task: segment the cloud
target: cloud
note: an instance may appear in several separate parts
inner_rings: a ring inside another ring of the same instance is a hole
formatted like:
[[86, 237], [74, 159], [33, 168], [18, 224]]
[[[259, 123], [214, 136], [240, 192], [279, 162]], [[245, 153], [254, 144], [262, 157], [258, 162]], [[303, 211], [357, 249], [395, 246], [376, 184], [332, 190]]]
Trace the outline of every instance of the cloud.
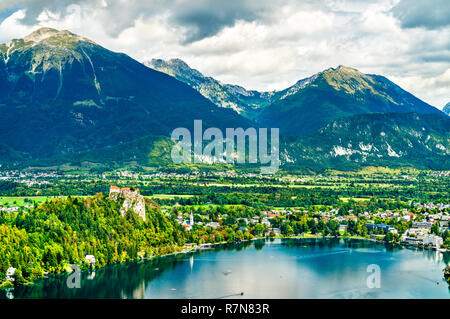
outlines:
[[273, 2], [265, 0], [254, 1], [250, 0], [230, 0], [226, 1], [204, 0], [196, 1], [182, 1], [178, 2], [171, 12], [170, 22], [188, 29], [186, 36], [186, 42], [192, 42], [206, 38], [215, 35], [220, 31], [226, 27], [234, 26], [237, 21], [245, 21], [250, 22], [265, 17], [273, 5]]
[[25, 14], [21, 20], [23, 24], [32, 25], [36, 23], [39, 16], [43, 11], [47, 10], [52, 12], [59, 13], [64, 12], [69, 5], [77, 3], [83, 1], [71, 0], [11, 0], [3, 0], [0, 4], [0, 11], [15, 8], [25, 9]]
[[0, 9], [0, 41], [5, 42], [13, 38], [22, 37], [39, 27], [44, 26], [70, 30], [91, 39], [108, 49], [126, 53], [140, 61], [156, 58], [180, 58], [206, 75], [212, 76], [223, 82], [238, 84], [250, 89], [266, 90], [283, 89], [301, 79], [332, 66], [345, 65], [354, 67], [366, 73], [382, 74], [395, 81], [430, 104], [440, 106], [450, 101], [450, 91], [440, 76], [450, 68], [450, 30], [447, 19], [442, 19], [440, 10], [448, 15], [448, 2], [413, 0], [278, 0], [231, 0], [227, 1], [211, 0], [154, 0], [150, 1], [132, 0], [0, 0]]
[[417, 97], [418, 97], [427, 101], [433, 100], [440, 101], [434, 105], [441, 109], [450, 99], [450, 67], [443, 72], [434, 76], [425, 76], [419, 75], [396, 77], [392, 77], [391, 79], [405, 89], [415, 93]]
[[131, 0], [127, 1], [119, 0], [18, 0], [3, 0], [0, 6], [0, 11], [13, 8], [25, 8], [25, 15], [22, 19], [22, 24], [32, 25], [37, 23], [42, 12], [49, 12], [63, 18], [68, 14], [67, 7], [79, 6], [84, 14], [94, 11], [99, 21], [103, 21], [105, 30], [110, 36], [117, 36], [124, 30], [130, 27], [140, 18], [146, 19], [163, 14], [169, 15], [170, 23], [183, 29], [186, 43], [202, 39], [216, 34], [225, 27], [232, 26], [239, 20], [250, 21], [264, 17], [275, 5], [272, 1], [266, 0], [255, 1], [251, 0], [230, 0], [226, 1], [208, 0], [198, 0], [194, 1], [184, 0], [161, 0], [145, 1]]
[[450, 26], [450, 2], [447, 0], [401, 0], [392, 10], [392, 12], [401, 22], [402, 27], [407, 28], [415, 28], [419, 27], [429, 29], [435, 29]]

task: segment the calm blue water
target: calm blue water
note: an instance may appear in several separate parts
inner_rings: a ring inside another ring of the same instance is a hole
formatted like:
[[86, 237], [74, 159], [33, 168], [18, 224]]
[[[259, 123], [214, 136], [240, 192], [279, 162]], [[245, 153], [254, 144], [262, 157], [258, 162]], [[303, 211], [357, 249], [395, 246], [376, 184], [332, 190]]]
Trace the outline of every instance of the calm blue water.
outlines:
[[[9, 293], [9, 297], [20, 298], [450, 298], [450, 291], [443, 277], [443, 268], [448, 257], [439, 252], [418, 250], [407, 248], [392, 248], [376, 243], [353, 240], [325, 239], [295, 239], [283, 240], [277, 239], [217, 247], [186, 255], [170, 256], [147, 261], [108, 266], [93, 273], [82, 272], [81, 288], [68, 289], [66, 285], [67, 274], [59, 275], [36, 282], [33, 286], [16, 288]], [[367, 288], [367, 277], [372, 274], [367, 271], [367, 267], [372, 264], [380, 266], [380, 288]], [[5, 297], [5, 292], [0, 293]]]

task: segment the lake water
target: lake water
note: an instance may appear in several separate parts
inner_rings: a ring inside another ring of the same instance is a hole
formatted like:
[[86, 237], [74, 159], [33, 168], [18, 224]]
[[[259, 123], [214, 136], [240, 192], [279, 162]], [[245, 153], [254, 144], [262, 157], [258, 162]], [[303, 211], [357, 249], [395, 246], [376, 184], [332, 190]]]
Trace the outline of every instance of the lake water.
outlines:
[[[168, 256], [147, 261], [108, 266], [93, 273], [81, 272], [81, 288], [68, 288], [66, 284], [67, 274], [52, 276], [46, 279], [39, 280], [32, 286], [15, 288], [9, 292], [0, 292], [3, 299], [6, 294], [15, 298], [450, 298], [450, 291], [443, 277], [443, 269], [449, 256], [439, 252], [399, 247], [392, 247], [366, 241], [335, 239], [275, 239], [220, 246], [184, 255]], [[379, 288], [368, 288], [367, 277], [377, 275], [368, 271], [369, 265], [378, 265], [380, 270], [379, 281]]]

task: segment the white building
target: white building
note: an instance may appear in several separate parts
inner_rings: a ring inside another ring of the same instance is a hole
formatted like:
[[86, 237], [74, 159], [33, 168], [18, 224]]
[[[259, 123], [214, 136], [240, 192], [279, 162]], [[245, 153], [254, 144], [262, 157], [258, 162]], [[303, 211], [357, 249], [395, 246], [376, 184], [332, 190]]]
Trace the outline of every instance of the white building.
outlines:
[[262, 224], [267, 225], [267, 226], [269, 229], [271, 225], [270, 221], [268, 221], [265, 217], [262, 222]]
[[273, 229], [269, 229], [275, 233], [273, 234], [281, 234], [281, 229], [277, 228], [271, 228]]
[[423, 240], [423, 244], [426, 246], [432, 246], [438, 248], [443, 244], [443, 240], [442, 237], [433, 235], [424, 235]]
[[401, 240], [409, 244], [413, 245], [417, 245], [423, 242], [423, 240], [418, 238], [412, 237], [405, 237]]
[[221, 225], [217, 222], [210, 222], [205, 225], [208, 227], [216, 228], [220, 226]]
[[8, 281], [13, 282], [15, 280], [14, 275], [16, 271], [16, 268], [10, 267], [9, 269], [8, 267], [6, 274], [6, 278], [4, 278]]
[[85, 257], [85, 261], [91, 265], [95, 266], [96, 259], [95, 256], [91, 255], [86, 255]]

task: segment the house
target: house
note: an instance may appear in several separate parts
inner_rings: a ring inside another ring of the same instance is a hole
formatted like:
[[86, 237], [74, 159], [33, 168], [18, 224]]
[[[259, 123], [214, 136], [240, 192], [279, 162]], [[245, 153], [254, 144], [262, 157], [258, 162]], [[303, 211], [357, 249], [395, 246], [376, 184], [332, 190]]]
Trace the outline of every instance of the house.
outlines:
[[415, 228], [427, 230], [431, 230], [432, 224], [433, 223], [427, 222], [413, 222], [412, 224], [412, 228]]
[[216, 228], [220, 226], [221, 225], [217, 222], [209, 222], [211, 223], [207, 223], [206, 226], [209, 227]]
[[85, 257], [85, 261], [90, 265], [93, 266], [95, 266], [96, 259], [95, 256], [91, 255], [86, 255]]
[[339, 232], [346, 232], [347, 230], [347, 225], [340, 225], [339, 228]]
[[267, 225], [267, 226], [269, 229], [271, 225], [270, 221], [266, 220], [268, 219], [263, 219], [262, 224]]
[[254, 216], [251, 221], [253, 222], [251, 223], [258, 223], [260, 218], [258, 216]]
[[423, 242], [423, 240], [418, 238], [412, 237], [405, 237], [403, 241], [408, 244], [415, 245], [422, 244]]
[[10, 267], [7, 270], [6, 274], [6, 278], [4, 278], [8, 281], [12, 282], [16, 279], [14, 277], [16, 270], [16, 268]]
[[442, 237], [438, 236], [430, 235], [424, 235], [423, 238], [423, 242], [424, 246], [432, 246], [438, 248], [443, 244], [443, 240]]
[[390, 232], [396, 234], [397, 232], [397, 231], [394, 226], [390, 225], [382, 224], [366, 223], [364, 226], [370, 231], [376, 230], [386, 232]]
[[281, 234], [281, 229], [279, 228], [273, 228], [270, 230], [274, 232], [274, 234]]
[[275, 218], [280, 216], [280, 213], [278, 212], [269, 212], [269, 218]]
[[439, 223], [439, 227], [441, 231], [445, 231], [444, 230], [449, 228], [449, 221], [440, 221]]
[[409, 215], [404, 215], [406, 216], [399, 217], [396, 219], [402, 221], [409, 222], [411, 219]]
[[113, 192], [120, 192], [120, 188], [116, 186], [111, 186], [110, 189], [110, 193]]

